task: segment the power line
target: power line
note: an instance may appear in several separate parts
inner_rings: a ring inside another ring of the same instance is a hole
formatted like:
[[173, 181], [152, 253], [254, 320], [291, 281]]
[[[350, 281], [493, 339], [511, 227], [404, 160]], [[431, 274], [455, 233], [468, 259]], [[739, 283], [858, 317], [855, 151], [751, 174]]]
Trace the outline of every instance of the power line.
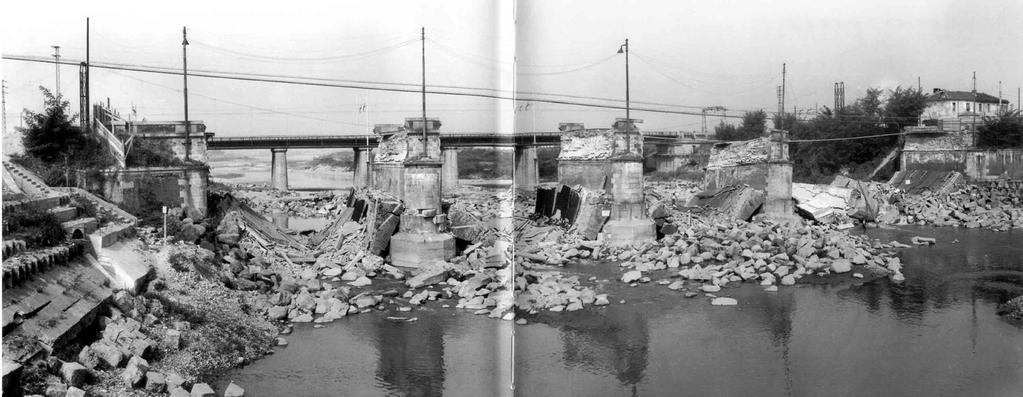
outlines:
[[890, 136], [911, 135], [911, 133], [905, 132], [900, 132], [898, 133], [879, 134], [873, 135], [852, 137], [832, 138], [809, 139], [793, 140], [786, 140], [786, 142], [791, 143], [821, 142], [834, 141], [842, 141], [851, 140], [866, 139]]
[[239, 51], [193, 40], [191, 43], [202, 47], [229, 54], [250, 58], [255, 60], [259, 60], [283, 62], [327, 62], [365, 58], [371, 56], [395, 50], [414, 43], [419, 39], [413, 39], [407, 40], [391, 45], [359, 53], [331, 56], [298, 58], [300, 57], [285, 57], [264, 55]]
[[[364, 126], [362, 124], [333, 120], [309, 116], [304, 116], [299, 113], [281, 111], [269, 108], [265, 108], [218, 98], [198, 93], [193, 90], [189, 94], [214, 101], [263, 111], [271, 113], [280, 114], [318, 121], [320, 121], [358, 126]], [[109, 71], [120, 76], [158, 87], [171, 90], [182, 93], [181, 89], [176, 88], [137, 78], [121, 73], [114, 71]], [[215, 112], [205, 112], [201, 114], [214, 115], [219, 113]]]
[[[377, 91], [407, 93], [420, 93], [420, 90], [405, 88], [377, 87], [362, 85], [288, 80], [269, 78], [249, 77], [229, 72], [219, 72], [215, 74], [204, 72], [189, 74], [194, 77], [229, 80], [272, 83], [321, 87], [344, 88]], [[588, 103], [552, 99], [536, 98], [517, 98], [512, 96], [493, 94], [460, 92], [436, 90], [426, 90], [429, 94], [465, 97], [473, 97], [517, 101], [528, 101], [541, 103], [558, 104], [618, 110], [625, 110], [624, 106]], [[128, 71], [170, 75], [181, 75], [180, 71], [154, 69], [143, 65], [129, 66], [122, 66], [93, 62], [92, 67]], [[671, 114], [699, 116], [703, 114], [695, 111], [689, 111], [643, 108], [638, 108], [634, 110], [652, 113]], [[26, 56], [10, 55], [3, 55], [3, 59], [18, 61], [45, 63], [54, 63], [55, 61]], [[62, 64], [77, 64], [71, 61], [61, 61]], [[740, 118], [742, 116], [724, 115], [728, 118]]]

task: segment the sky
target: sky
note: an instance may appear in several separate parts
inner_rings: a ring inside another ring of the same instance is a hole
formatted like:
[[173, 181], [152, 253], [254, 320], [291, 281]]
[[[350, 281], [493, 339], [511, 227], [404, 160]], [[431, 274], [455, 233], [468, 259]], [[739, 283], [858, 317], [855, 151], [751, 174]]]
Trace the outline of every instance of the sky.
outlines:
[[[641, 129], [700, 131], [700, 108], [723, 105], [731, 117], [756, 108], [774, 112], [785, 63], [786, 110], [804, 114], [833, 103], [833, 82], [845, 81], [847, 103], [859, 97], [868, 87], [916, 86], [919, 77], [926, 92], [936, 87], [969, 91], [976, 71], [978, 90], [997, 96], [1000, 79], [1004, 96], [1015, 104], [1017, 87], [1023, 85], [1023, 1], [756, 1], [467, 1], [277, 2], [256, 5], [243, 1], [185, 1], [145, 4], [135, 1], [54, 2], [50, 1], [5, 2], [0, 7], [0, 50], [5, 55], [50, 56], [58, 44], [63, 59], [85, 59], [85, 17], [90, 17], [91, 61], [175, 68], [182, 67], [181, 27], [188, 27], [188, 69], [329, 79], [404, 83], [414, 90], [421, 79], [419, 28], [426, 28], [426, 84], [479, 88], [471, 91], [512, 97], [515, 90], [520, 101], [428, 94], [427, 116], [441, 118], [442, 132], [551, 131], [561, 122], [582, 122], [589, 128], [609, 127], [625, 111], [538, 102], [534, 99], [554, 99], [595, 104], [625, 104], [625, 56], [615, 52], [629, 38], [629, 76], [632, 117], [644, 120]], [[193, 76], [188, 79], [190, 120], [201, 120], [219, 136], [307, 134], [361, 134], [377, 123], [398, 123], [420, 115], [420, 94], [210, 79]], [[182, 77], [92, 68], [92, 101], [107, 101], [125, 116], [135, 110], [138, 120], [183, 120]], [[55, 65], [2, 60], [0, 73], [8, 86], [6, 112], [9, 131], [19, 124], [20, 109], [41, 110], [42, 98], [37, 87], [55, 88]], [[78, 67], [60, 67], [60, 88], [75, 110], [78, 105]], [[643, 109], [693, 112], [689, 115], [650, 112]], [[708, 116], [710, 129], [722, 119]]]

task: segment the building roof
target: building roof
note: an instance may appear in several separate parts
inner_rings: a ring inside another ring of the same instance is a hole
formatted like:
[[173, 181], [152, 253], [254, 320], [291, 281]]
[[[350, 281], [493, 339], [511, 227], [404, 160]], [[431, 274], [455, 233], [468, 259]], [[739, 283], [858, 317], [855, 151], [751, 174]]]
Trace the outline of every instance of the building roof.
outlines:
[[[935, 88], [933, 93], [926, 98], [926, 102], [951, 101], [966, 101], [984, 103], [998, 103], [999, 99], [996, 97], [982, 92], [962, 91], [950, 91], [938, 88]], [[1009, 104], [1008, 100], [1002, 99], [1002, 104]]]

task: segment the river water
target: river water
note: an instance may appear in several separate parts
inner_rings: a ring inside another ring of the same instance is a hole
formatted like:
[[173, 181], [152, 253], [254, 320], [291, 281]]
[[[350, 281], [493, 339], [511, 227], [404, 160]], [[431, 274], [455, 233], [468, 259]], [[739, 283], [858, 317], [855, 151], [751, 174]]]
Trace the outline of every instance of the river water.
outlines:
[[[289, 346], [264, 359], [230, 373], [220, 380], [220, 386], [233, 379], [254, 396], [509, 395], [507, 376], [514, 376], [514, 396], [568, 395], [587, 396], [736, 395], [781, 396], [948, 395], [1020, 396], [1023, 392], [1023, 331], [996, 316], [995, 305], [1023, 292], [1023, 234], [942, 228], [901, 227], [866, 232], [879, 239], [906, 241], [914, 235], [938, 237], [937, 246], [902, 249], [906, 281], [900, 284], [881, 279], [864, 282], [848, 278], [839, 283], [782, 287], [778, 293], [766, 293], [751, 284], [721, 292], [739, 299], [738, 307], [712, 307], [704, 296], [690, 299], [653, 284], [631, 288], [613, 280], [617, 270], [607, 265], [584, 265], [570, 271], [612, 280], [599, 287], [613, 297], [611, 306], [568, 313], [543, 313], [522, 326], [444, 308], [436, 301], [410, 313], [379, 312], [352, 316], [318, 329], [300, 323], [289, 338]], [[392, 322], [386, 316], [415, 315], [417, 322]]]
[[[980, 230], [918, 227], [896, 227], [866, 231], [873, 238], [906, 242], [914, 235], [937, 237], [937, 246], [901, 249], [906, 281], [898, 284], [885, 279], [862, 281], [843, 275], [837, 283], [782, 287], [778, 293], [767, 293], [750, 284], [718, 293], [739, 299], [739, 306], [711, 306], [704, 296], [690, 299], [653, 283], [633, 288], [615, 281], [619, 272], [614, 264], [589, 264], [565, 270], [588, 278], [593, 274], [603, 281], [595, 288], [612, 296], [612, 306], [531, 316], [524, 326], [442, 307], [434, 301], [407, 314], [389, 311], [351, 316], [317, 329], [310, 324], [297, 324], [287, 346], [266, 358], [226, 374], [216, 383], [221, 390], [231, 379], [243, 386], [249, 396], [427, 396], [444, 395], [599, 396], [662, 395], [787, 396], [946, 395], [1023, 396], [1023, 330], [1000, 319], [995, 313], [996, 304], [1023, 293], [1023, 235], [1020, 231], [999, 233]], [[269, 182], [268, 160], [233, 157], [214, 164], [214, 179], [238, 183]], [[350, 186], [350, 174], [327, 175], [291, 170], [292, 187], [337, 189]], [[320, 228], [328, 220], [291, 218], [292, 229]], [[416, 322], [391, 322], [387, 316], [416, 316]]]

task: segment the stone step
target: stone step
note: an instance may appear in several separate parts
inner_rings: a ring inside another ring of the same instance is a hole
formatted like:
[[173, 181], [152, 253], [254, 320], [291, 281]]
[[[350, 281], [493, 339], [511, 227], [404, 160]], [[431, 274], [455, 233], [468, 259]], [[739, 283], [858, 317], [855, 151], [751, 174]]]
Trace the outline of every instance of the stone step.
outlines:
[[27, 245], [25, 241], [21, 240], [16, 240], [12, 239], [3, 241], [3, 258], [5, 259], [16, 255], [21, 252], [25, 251], [27, 249]]
[[70, 260], [82, 254], [84, 250], [82, 244], [72, 244], [45, 248], [22, 252], [10, 258], [5, 258], [3, 262], [3, 284], [6, 289], [16, 286], [29, 279], [33, 275], [43, 272], [56, 265], [64, 265]]
[[57, 217], [58, 221], [63, 222], [74, 220], [78, 216], [78, 212], [77, 208], [69, 206], [58, 206], [60, 207], [55, 207], [48, 210], [47, 211]]

